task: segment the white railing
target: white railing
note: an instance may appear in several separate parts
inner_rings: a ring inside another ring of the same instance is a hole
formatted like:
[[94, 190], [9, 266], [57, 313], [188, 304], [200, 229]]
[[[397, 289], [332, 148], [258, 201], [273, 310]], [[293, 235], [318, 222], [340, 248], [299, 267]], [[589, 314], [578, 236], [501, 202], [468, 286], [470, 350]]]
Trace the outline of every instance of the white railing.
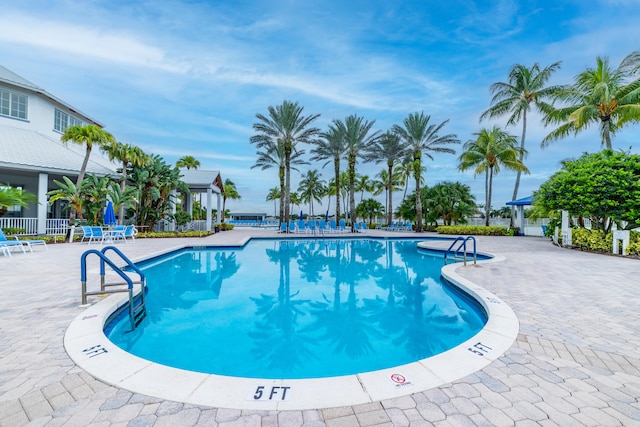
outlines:
[[46, 219], [46, 235], [66, 235], [68, 227], [69, 219]]
[[[38, 222], [37, 218], [0, 218], [0, 228], [5, 229], [10, 228], [22, 230], [14, 234], [21, 235], [38, 235]], [[68, 219], [46, 219], [46, 235], [65, 235], [68, 227]]]
[[21, 230], [18, 234], [25, 234], [30, 235], [37, 234], [37, 218], [0, 218], [0, 228], [6, 229], [7, 228], [19, 229]]

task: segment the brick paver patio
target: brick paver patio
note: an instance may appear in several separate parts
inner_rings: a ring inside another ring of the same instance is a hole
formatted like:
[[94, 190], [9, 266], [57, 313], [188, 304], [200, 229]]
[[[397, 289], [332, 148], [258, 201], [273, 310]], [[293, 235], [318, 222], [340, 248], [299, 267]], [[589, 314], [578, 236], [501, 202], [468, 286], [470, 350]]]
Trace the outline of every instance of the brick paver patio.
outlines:
[[[450, 425], [631, 426], [640, 424], [640, 260], [579, 252], [555, 247], [545, 238], [479, 237], [479, 250], [505, 256], [504, 262], [457, 269], [460, 274], [499, 296], [511, 306], [520, 320], [520, 333], [514, 346], [488, 367], [453, 383], [409, 396], [357, 406], [303, 411], [244, 411], [232, 409], [200, 407], [137, 394], [102, 383], [78, 368], [67, 356], [63, 347], [63, 335], [68, 325], [80, 312], [79, 257], [89, 246], [76, 243], [49, 245], [49, 252], [37, 247], [33, 254], [16, 254], [11, 258], [0, 256], [0, 426], [304, 426], [410, 426]], [[201, 239], [138, 239], [134, 244], [118, 245], [129, 257], [134, 258], [181, 244], [221, 244], [237, 241], [252, 233], [275, 236], [274, 232], [238, 229]]]

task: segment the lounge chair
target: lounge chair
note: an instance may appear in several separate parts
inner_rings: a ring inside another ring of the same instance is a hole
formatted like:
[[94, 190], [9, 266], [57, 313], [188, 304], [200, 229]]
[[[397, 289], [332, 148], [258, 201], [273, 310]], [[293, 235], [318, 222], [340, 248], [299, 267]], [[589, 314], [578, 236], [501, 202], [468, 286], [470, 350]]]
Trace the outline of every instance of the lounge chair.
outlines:
[[282, 222], [280, 225], [280, 233], [287, 233], [287, 224], [286, 222]]
[[123, 238], [126, 244], [127, 239], [132, 239], [130, 240], [135, 241], [135, 238], [136, 230], [134, 225], [129, 225], [124, 227], [124, 231]]
[[346, 223], [344, 219], [341, 219], [339, 222], [339, 232], [344, 233], [346, 233], [347, 232]]
[[328, 229], [330, 233], [338, 233], [339, 231], [337, 228], [335, 220], [330, 220], [329, 223], [329, 227]]
[[16, 240], [10, 240], [6, 237], [0, 228], [0, 245], [7, 247], [7, 251], [12, 247], [19, 247], [23, 253], [26, 253], [25, 246], [32, 252], [31, 244], [27, 241], [22, 241], [17, 238], [17, 236], [13, 236]]
[[83, 236], [82, 236], [80, 241], [81, 243], [85, 241], [86, 239], [87, 243], [89, 243], [91, 239], [93, 233], [92, 232], [92, 227], [88, 226], [81, 226], [81, 229], [83, 233]]
[[411, 221], [407, 221], [404, 227], [404, 231], [413, 231], [413, 229]]
[[354, 231], [358, 233], [362, 232], [361, 224], [359, 222], [355, 222], [354, 225]]
[[325, 234], [328, 233], [327, 224], [324, 220], [320, 220], [318, 223], [318, 228], [321, 234]]

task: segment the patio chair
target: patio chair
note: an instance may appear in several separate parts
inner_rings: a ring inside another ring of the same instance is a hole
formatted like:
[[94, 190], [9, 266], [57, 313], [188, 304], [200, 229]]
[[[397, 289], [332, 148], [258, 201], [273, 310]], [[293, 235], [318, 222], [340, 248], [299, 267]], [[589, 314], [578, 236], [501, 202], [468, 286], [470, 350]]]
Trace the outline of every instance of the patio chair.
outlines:
[[280, 233], [287, 233], [287, 224], [286, 222], [282, 222], [280, 225], [280, 230], [279, 228]]
[[91, 236], [89, 240], [89, 244], [90, 243], [94, 241], [100, 241], [101, 245], [104, 242], [105, 236], [101, 227], [99, 226], [91, 226]]
[[89, 243], [93, 234], [92, 231], [92, 227], [90, 226], [81, 226], [81, 229], [83, 233], [83, 236], [82, 236], [80, 241], [81, 243], [85, 241], [86, 238], [87, 242], [88, 243]]
[[124, 228], [123, 239], [126, 244], [127, 239], [130, 239], [135, 242], [135, 238], [136, 230], [134, 225], [129, 225], [125, 227]]
[[25, 246], [32, 252], [31, 245], [26, 241], [22, 241], [17, 238], [17, 236], [13, 236], [16, 240], [10, 240], [6, 237], [0, 228], [0, 245], [6, 246], [8, 251], [12, 247], [19, 247], [23, 253], [26, 253]]
[[335, 220], [330, 220], [329, 223], [329, 229], [328, 229], [330, 233], [338, 233], [339, 231], [337, 228]]
[[355, 222], [354, 225], [354, 231], [358, 233], [362, 232], [361, 224], [359, 222]]
[[324, 220], [320, 220], [319, 222], [318, 220], [318, 228], [320, 231], [320, 233], [324, 234], [328, 233], [327, 224]]
[[405, 224], [404, 229], [404, 231], [413, 231], [413, 229], [411, 221], [407, 221]]
[[344, 219], [341, 219], [339, 222], [339, 232], [344, 233], [346, 233], [347, 232], [346, 223]]

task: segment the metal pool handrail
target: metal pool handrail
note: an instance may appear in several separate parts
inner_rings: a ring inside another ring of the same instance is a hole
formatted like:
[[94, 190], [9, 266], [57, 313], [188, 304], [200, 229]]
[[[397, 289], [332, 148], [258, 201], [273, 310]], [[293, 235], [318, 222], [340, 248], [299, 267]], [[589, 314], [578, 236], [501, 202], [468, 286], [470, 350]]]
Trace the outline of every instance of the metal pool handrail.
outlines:
[[[467, 248], [466, 244], [469, 239], [473, 242], [473, 264], [476, 265], [477, 261], [476, 239], [472, 236], [468, 236], [466, 237], [462, 236], [458, 236], [451, 244], [445, 253], [444, 259], [446, 264], [448, 254], [452, 253], [455, 258], [462, 248], [462, 254], [464, 266], [468, 265], [467, 264]], [[457, 242], [460, 242], [459, 246], [455, 249], [453, 249]]]

